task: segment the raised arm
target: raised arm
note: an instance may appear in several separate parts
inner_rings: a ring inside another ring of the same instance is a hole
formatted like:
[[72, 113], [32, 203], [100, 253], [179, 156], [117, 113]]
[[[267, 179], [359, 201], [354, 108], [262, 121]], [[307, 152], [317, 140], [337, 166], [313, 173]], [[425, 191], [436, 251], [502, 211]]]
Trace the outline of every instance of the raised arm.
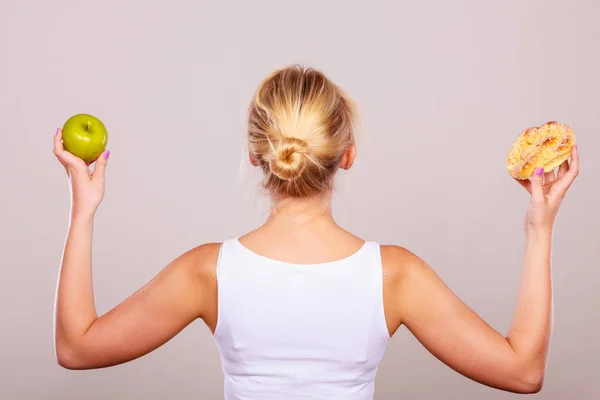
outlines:
[[566, 192], [578, 173], [578, 156], [575, 148], [572, 154], [571, 166], [566, 162], [560, 167], [556, 181], [553, 172], [546, 174], [544, 184], [541, 174], [522, 184], [532, 195], [525, 226], [526, 235], [518, 301], [510, 330], [507, 336], [502, 335], [490, 326], [455, 295], [423, 260], [405, 249], [393, 246], [385, 246], [382, 250], [384, 265], [386, 303], [388, 320], [404, 324], [433, 355], [460, 374], [485, 385], [507, 391], [518, 393], [534, 393], [541, 390], [544, 380], [552, 322], [551, 246], [554, 221], [560, 204]]
[[209, 244], [197, 247], [176, 258], [148, 283], [107, 313], [99, 317], [95, 310], [92, 279], [92, 237], [94, 214], [103, 197], [104, 179], [107, 157], [97, 159], [94, 175], [90, 175], [87, 164], [63, 150], [59, 130], [54, 139], [54, 152], [67, 171], [72, 195], [70, 222], [58, 280], [55, 309], [55, 347], [58, 364], [69, 369], [85, 369], [106, 367], [130, 361], [146, 354], [164, 344], [195, 319], [204, 317], [206, 312], [215, 308], [215, 267], [219, 244]]

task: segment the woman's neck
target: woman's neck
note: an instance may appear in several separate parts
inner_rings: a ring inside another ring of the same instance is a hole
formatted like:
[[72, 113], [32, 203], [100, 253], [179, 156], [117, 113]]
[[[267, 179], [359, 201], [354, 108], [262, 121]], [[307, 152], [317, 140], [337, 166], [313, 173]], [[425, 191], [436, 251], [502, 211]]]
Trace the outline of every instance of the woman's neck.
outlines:
[[266, 223], [277, 223], [281, 222], [292, 223], [298, 223], [302, 224], [319, 221], [332, 220], [331, 192], [327, 192], [319, 196], [305, 199], [288, 199], [282, 200], [272, 199], [271, 204], [271, 211]]

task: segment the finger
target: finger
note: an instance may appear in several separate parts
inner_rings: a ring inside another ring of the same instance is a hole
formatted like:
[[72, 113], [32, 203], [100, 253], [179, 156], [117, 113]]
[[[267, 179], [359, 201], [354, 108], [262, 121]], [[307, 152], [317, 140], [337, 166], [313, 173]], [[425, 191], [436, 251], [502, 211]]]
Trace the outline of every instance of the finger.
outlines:
[[538, 202], [545, 201], [545, 196], [543, 182], [543, 177], [544, 169], [542, 167], [535, 169], [534, 173], [530, 179], [531, 183], [531, 188], [532, 200]]
[[63, 160], [58, 157], [58, 153], [59, 154], [63, 151], [62, 136], [62, 130], [59, 128], [57, 128], [53, 140], [53, 153], [61, 164], [66, 165]]
[[571, 152], [571, 162], [568, 169], [560, 179], [554, 185], [552, 189], [552, 195], [557, 195], [563, 197], [572, 184], [579, 173], [579, 158], [577, 146], [574, 146]]
[[55, 154], [64, 150], [62, 142], [62, 130], [58, 127], [54, 136], [53, 145], [53, 149], [55, 153]]
[[63, 149], [62, 142], [61, 143], [62, 132], [60, 128], [57, 128], [53, 141], [53, 153], [59, 162], [64, 168], [68, 176], [69, 174], [69, 170], [67, 165], [59, 156], [58, 158], [58, 153]]
[[515, 179], [522, 187], [526, 189], [529, 194], [531, 194], [531, 184], [530, 180], [526, 179]]
[[550, 171], [545, 173], [544, 176], [544, 183], [546, 184], [550, 184], [555, 181], [555, 171], [553, 170]]
[[109, 150], [106, 150], [96, 161], [92, 178], [93, 181], [104, 182], [105, 178], [105, 172], [108, 159], [110, 152]]
[[569, 169], [569, 164], [568, 160], [565, 160], [560, 166], [557, 175], [557, 180], [561, 179]]

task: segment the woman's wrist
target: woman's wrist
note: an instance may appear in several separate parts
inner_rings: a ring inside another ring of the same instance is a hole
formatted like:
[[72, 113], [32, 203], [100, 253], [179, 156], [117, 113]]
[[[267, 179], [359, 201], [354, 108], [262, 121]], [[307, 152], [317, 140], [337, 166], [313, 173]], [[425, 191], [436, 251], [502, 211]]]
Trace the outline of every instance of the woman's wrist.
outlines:
[[535, 240], [538, 239], [546, 239], [550, 238], [551, 240], [553, 233], [553, 227], [551, 226], [538, 226], [536, 227], [527, 227], [526, 231], [525, 231], [527, 239], [528, 238], [530, 238]]
[[545, 248], [549, 250], [552, 243], [553, 231], [551, 227], [541, 228], [530, 228], [526, 230], [525, 246], [531, 250], [536, 249], [540, 249]]
[[95, 213], [94, 211], [72, 211], [70, 218], [70, 226], [77, 225], [75, 226], [84, 225], [88, 225], [93, 224]]

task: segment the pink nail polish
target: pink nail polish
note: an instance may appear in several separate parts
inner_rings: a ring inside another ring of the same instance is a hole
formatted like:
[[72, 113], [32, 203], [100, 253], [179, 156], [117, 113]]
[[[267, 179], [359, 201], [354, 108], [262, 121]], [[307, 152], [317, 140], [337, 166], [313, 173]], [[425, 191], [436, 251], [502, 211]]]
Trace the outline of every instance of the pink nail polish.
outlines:
[[110, 152], [108, 149], [104, 151], [103, 156], [106, 159], [108, 159], [110, 154]]
[[55, 136], [59, 134], [60, 130], [60, 128], [57, 128], [55, 134]]
[[536, 169], [536, 174], [537, 176], [541, 176], [543, 174], [544, 170], [544, 168], [542, 167], [540, 167]]

